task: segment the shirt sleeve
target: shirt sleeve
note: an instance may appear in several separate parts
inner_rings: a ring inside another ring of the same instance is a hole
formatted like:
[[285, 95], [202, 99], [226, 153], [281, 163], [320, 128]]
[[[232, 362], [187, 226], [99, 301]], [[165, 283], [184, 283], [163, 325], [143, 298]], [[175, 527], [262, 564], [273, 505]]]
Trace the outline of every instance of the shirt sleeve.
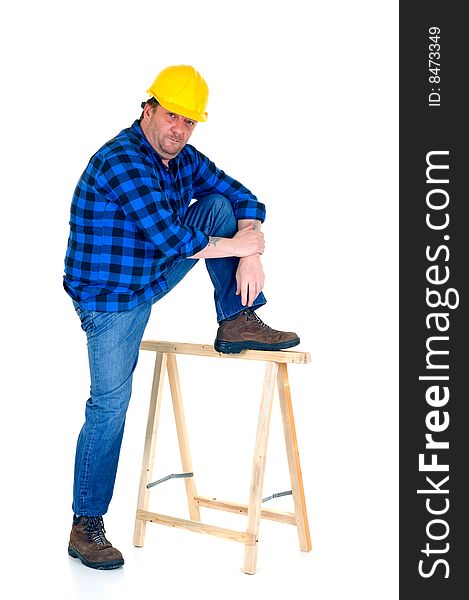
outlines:
[[143, 235], [154, 244], [163, 255], [173, 258], [178, 257], [186, 258], [192, 256], [206, 247], [208, 243], [208, 236], [197, 228], [183, 224], [178, 213], [174, 209], [162, 189], [153, 165], [147, 164], [143, 158], [136, 153], [132, 154], [127, 152], [121, 156], [118, 154], [106, 157], [100, 169], [100, 184], [104, 187], [106, 195], [110, 195], [122, 210], [127, 218], [131, 219], [134, 224]]
[[209, 193], [218, 193], [223, 195], [229, 199], [233, 204], [235, 215], [237, 219], [254, 219], [263, 222], [266, 216], [266, 212], [265, 205], [258, 200], [256, 196], [249, 191], [246, 187], [220, 169], [202, 153], [195, 151], [197, 154], [197, 168], [194, 177], [194, 198]]

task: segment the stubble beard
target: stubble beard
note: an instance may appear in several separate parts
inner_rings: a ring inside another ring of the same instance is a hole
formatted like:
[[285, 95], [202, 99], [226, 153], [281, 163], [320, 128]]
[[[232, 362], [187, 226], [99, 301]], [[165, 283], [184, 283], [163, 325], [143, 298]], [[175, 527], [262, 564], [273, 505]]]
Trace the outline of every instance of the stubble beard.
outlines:
[[180, 140], [176, 140], [170, 136], [165, 136], [162, 141], [161, 148], [166, 155], [170, 158], [174, 158], [182, 149], [184, 147], [184, 143]]

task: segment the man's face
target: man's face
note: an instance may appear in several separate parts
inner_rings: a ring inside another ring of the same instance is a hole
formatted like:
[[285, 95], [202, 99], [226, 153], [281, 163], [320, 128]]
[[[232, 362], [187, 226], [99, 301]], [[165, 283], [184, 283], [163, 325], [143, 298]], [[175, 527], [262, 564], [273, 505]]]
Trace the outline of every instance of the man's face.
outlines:
[[142, 130], [150, 144], [161, 157], [165, 164], [179, 153], [188, 141], [195, 127], [196, 122], [183, 116], [171, 112], [167, 110], [160, 105], [153, 107], [147, 104], [144, 109], [141, 124]]

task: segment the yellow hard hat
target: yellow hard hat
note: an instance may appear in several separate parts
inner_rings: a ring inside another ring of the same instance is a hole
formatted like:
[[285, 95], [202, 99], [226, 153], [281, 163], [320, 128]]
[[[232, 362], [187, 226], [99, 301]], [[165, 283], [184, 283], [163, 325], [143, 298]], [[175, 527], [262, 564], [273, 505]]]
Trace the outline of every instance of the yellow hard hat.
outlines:
[[185, 65], [171, 66], [166, 68], [160, 72], [147, 92], [157, 100], [165, 109], [193, 120], [204, 122], [207, 120], [208, 115], [205, 111], [208, 99], [208, 85], [198, 71], [191, 66]]

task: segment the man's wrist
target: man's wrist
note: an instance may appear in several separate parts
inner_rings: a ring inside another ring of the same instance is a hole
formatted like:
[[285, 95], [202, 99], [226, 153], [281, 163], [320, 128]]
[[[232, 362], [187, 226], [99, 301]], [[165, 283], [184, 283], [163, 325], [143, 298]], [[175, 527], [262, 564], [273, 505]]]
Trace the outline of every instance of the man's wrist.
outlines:
[[262, 225], [261, 221], [254, 219], [239, 219], [238, 222], [238, 230], [249, 229], [260, 231]]
[[240, 261], [245, 261], [249, 259], [255, 259], [260, 260], [261, 255], [258, 253], [256, 253], [251, 255], [245, 256], [240, 258]]

